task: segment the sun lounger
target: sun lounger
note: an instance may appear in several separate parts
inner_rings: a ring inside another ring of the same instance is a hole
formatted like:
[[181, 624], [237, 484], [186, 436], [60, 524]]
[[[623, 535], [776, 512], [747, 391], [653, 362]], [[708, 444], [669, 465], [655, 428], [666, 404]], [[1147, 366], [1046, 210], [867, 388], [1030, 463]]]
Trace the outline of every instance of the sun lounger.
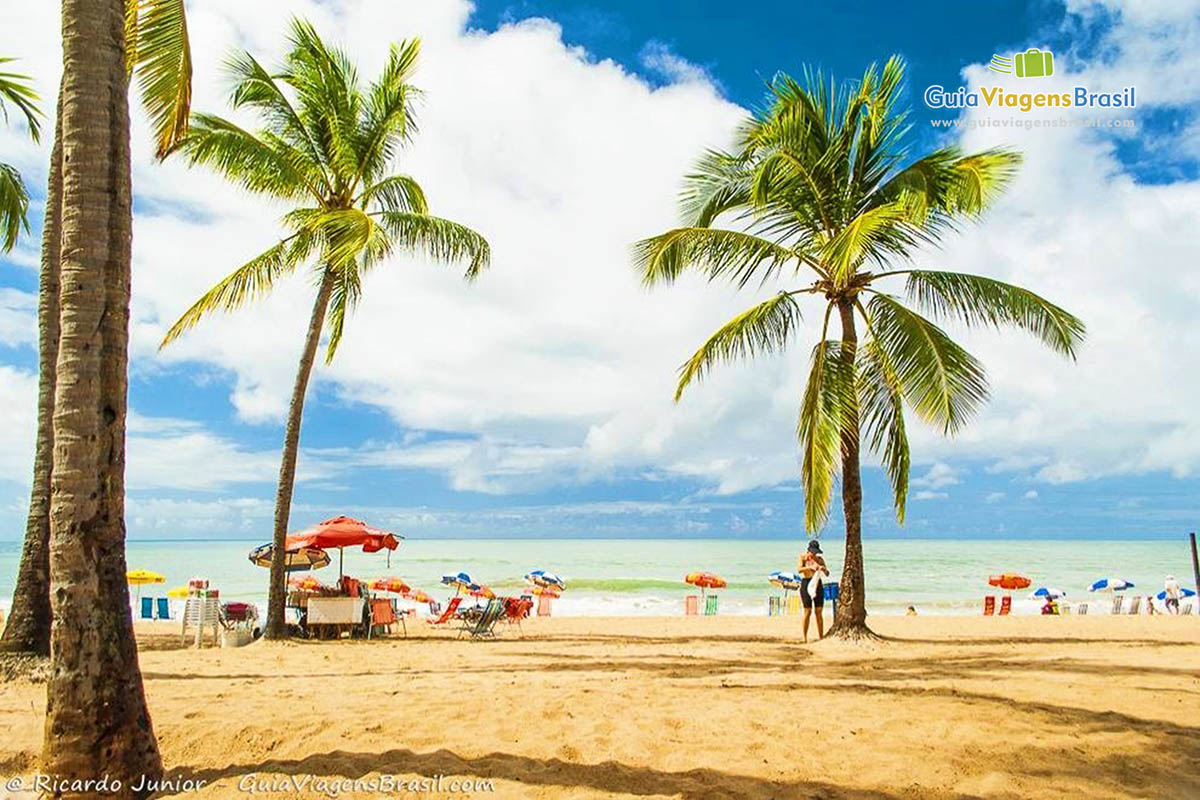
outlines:
[[167, 620], [171, 619], [169, 601], [166, 597], [156, 598], [156, 606], [157, 604], [156, 615], [157, 619], [162, 620]]
[[717, 615], [718, 611], [718, 599], [717, 595], [707, 596], [706, 600], [704, 612], [705, 615]]
[[1189, 615], [1193, 612], [1193, 608], [1194, 604], [1189, 604], [1184, 606], [1180, 612], [1181, 615]]
[[460, 629], [459, 638], [465, 633], [470, 635], [472, 639], [489, 638], [494, 638], [496, 624], [504, 613], [505, 607], [501, 598], [492, 598], [476, 622], [464, 624]]
[[1138, 615], [1140, 610], [1141, 596], [1135, 596], [1131, 598], [1130, 607], [1128, 613], [1130, 615]]
[[1111, 613], [1115, 615], [1122, 613], [1124, 595], [1116, 595], [1113, 600], [1112, 610]]
[[995, 611], [995, 596], [987, 595], [984, 599], [983, 615], [988, 616], [994, 615]]
[[699, 599], [698, 595], [687, 595], [685, 598], [685, 615], [698, 615], [698, 607]]
[[454, 617], [454, 615], [462, 601], [462, 596], [456, 596], [450, 600], [440, 616], [436, 619], [426, 620], [429, 624], [437, 626], [445, 624]]
[[147, 597], [141, 599], [141, 610], [140, 619], [147, 620], [153, 620], [153, 598]]
[[1078, 615], [1085, 615], [1088, 613], [1089, 603], [1080, 603], [1078, 610]]
[[999, 615], [1008, 615], [1011, 613], [1012, 601], [1011, 595], [1005, 595], [1001, 600]]

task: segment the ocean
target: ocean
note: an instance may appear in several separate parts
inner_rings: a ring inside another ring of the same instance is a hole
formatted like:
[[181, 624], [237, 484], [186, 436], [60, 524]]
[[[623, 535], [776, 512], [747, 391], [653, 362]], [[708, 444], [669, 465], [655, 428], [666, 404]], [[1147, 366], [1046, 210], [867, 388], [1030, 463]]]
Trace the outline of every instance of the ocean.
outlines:
[[[526, 572], [539, 567], [557, 573], [567, 581], [567, 592], [554, 604], [555, 615], [681, 615], [685, 596], [696, 591], [682, 581], [689, 570], [715, 571], [730, 583], [718, 593], [721, 613], [766, 614], [768, 595], [781, 593], [765, 580], [769, 571], [794, 569], [801, 542], [795, 540], [567, 539], [484, 540], [405, 540], [393, 554], [345, 551], [345, 573], [362, 578], [397, 576], [439, 598], [452, 593], [439, 585], [441, 574], [463, 570], [500, 593], [516, 593]], [[1168, 573], [1190, 588], [1192, 580], [1188, 542], [1182, 535], [1178, 540], [1124, 541], [1102, 540], [1003, 540], [879, 539], [865, 542], [868, 611], [880, 615], [902, 614], [910, 604], [923, 614], [979, 614], [982, 595], [996, 592], [986, 585], [987, 575], [1004, 571], [1026, 574], [1038, 585], [1065, 589], [1069, 601], [1100, 599], [1086, 590], [1097, 577], [1120, 577], [1134, 582], [1136, 594], [1158, 594]], [[248, 562], [247, 554], [258, 540], [132, 540], [127, 543], [129, 569], [145, 568], [166, 575], [167, 584], [141, 587], [141, 596], [157, 596], [195, 576], [206, 577], [227, 599], [250, 601], [265, 607], [267, 571]], [[20, 541], [0, 541], [0, 604], [8, 608], [18, 569]], [[842, 541], [831, 538], [821, 540], [834, 578], [840, 574]], [[1037, 613], [1041, 604], [1017, 592], [1014, 613]], [[325, 582], [335, 582], [339, 564], [335, 551], [332, 565], [313, 574]]]

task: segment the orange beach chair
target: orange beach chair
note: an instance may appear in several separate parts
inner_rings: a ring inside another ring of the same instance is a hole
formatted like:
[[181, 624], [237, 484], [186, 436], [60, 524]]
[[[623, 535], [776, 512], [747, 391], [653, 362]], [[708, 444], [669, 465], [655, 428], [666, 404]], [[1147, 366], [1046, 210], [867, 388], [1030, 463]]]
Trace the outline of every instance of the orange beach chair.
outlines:
[[995, 611], [995, 596], [987, 595], [984, 599], [984, 604], [983, 615], [988, 616], [994, 615]]
[[1011, 595], [1006, 595], [1002, 597], [999, 611], [999, 615], [1008, 615], [1011, 613], [1012, 603], [1012, 599]]
[[441, 625], [445, 624], [454, 618], [455, 613], [462, 601], [462, 596], [456, 596], [449, 601], [443, 612], [437, 619], [431, 620], [426, 620], [428, 624], [435, 625]]

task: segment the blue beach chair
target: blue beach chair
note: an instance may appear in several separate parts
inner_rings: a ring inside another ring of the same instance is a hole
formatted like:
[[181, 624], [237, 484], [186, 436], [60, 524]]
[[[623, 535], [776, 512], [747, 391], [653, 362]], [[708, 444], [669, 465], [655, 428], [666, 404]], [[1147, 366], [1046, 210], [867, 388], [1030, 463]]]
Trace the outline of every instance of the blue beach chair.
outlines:
[[140, 619], [147, 620], [153, 620], [153, 599], [149, 597], [144, 598], [140, 598], [140, 602], [141, 610]]
[[160, 620], [167, 620], [171, 619], [169, 601], [166, 597], [156, 598], [157, 612], [156, 618]]

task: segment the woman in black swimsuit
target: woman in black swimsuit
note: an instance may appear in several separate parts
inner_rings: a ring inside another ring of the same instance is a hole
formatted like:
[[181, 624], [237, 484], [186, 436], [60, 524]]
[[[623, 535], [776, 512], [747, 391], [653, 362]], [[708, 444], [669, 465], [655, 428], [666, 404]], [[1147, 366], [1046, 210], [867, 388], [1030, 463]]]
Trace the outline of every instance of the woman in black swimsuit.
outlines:
[[816, 618], [817, 622], [818, 640], [823, 639], [823, 615], [824, 591], [818, 591], [815, 598], [810, 596], [809, 591], [810, 584], [818, 572], [827, 578], [829, 571], [823, 558], [819, 542], [814, 539], [809, 542], [806, 551], [801, 556], [798, 562], [797, 570], [802, 576], [800, 595], [804, 610], [802, 626], [803, 638], [807, 643], [810, 618], [815, 605], [817, 612]]

